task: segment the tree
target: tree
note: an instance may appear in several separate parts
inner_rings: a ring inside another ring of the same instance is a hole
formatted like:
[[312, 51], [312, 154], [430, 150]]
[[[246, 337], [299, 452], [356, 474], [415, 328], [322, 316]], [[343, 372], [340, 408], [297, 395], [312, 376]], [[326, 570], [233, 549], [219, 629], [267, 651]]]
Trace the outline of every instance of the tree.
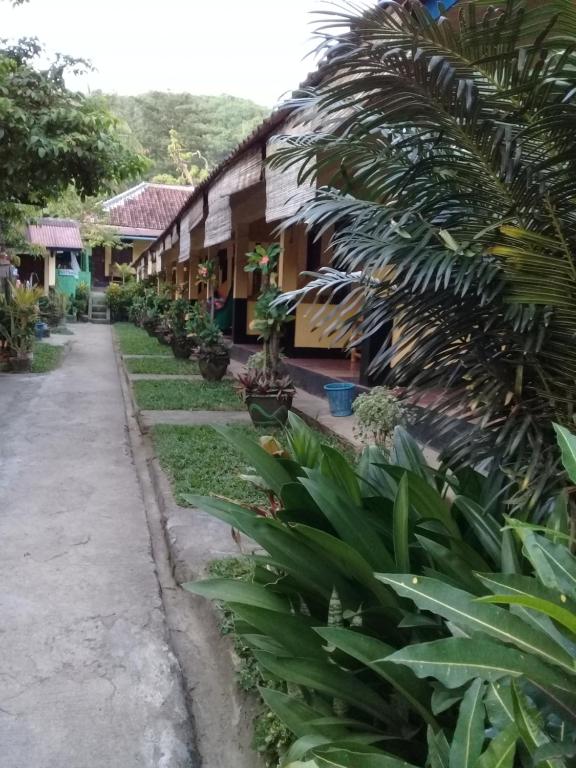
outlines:
[[551, 422], [572, 425], [576, 406], [576, 213], [576, 87], [576, 17], [568, 0], [543, 0], [528, 11], [520, 1], [510, 0], [500, 9], [479, 10], [477, 2], [461, 6], [458, 18], [433, 20], [420, 2], [379, 7], [361, 16], [353, 9], [329, 15], [330, 32], [319, 31], [326, 56], [321, 83], [295, 102], [305, 116], [313, 111], [316, 124], [331, 128], [286, 140], [273, 161], [277, 165], [300, 164], [300, 179], [321, 174], [333, 179], [295, 219], [321, 231], [333, 228], [333, 267], [321, 271], [303, 292], [341, 295], [348, 289], [343, 308], [363, 305], [356, 317], [364, 337], [380, 332], [392, 321], [401, 334], [399, 341], [387, 336], [372, 364], [373, 371], [384, 371], [393, 356], [401, 357], [388, 379], [413, 391], [425, 389], [445, 392], [436, 414], [466, 418], [473, 433], [451, 438], [447, 458], [454, 464], [492, 459], [500, 463], [532, 501], [561, 478]]
[[0, 226], [4, 240], [14, 236], [10, 226], [24, 214], [22, 206], [40, 207], [64, 192], [72, 185], [82, 199], [142, 172], [145, 167], [145, 160], [130, 148], [127, 135], [118, 119], [112, 115], [101, 98], [85, 96], [66, 89], [64, 78], [67, 71], [80, 71], [86, 63], [59, 54], [48, 68], [40, 70], [35, 67], [35, 61], [43, 49], [35, 40], [23, 40], [12, 47], [5, 43], [0, 49], [0, 182]]
[[215, 166], [239, 144], [268, 113], [266, 109], [251, 101], [226, 95], [210, 96], [152, 91], [136, 96], [105, 95], [105, 97], [112, 112], [129, 125], [133, 135], [152, 163], [145, 177], [149, 179], [161, 176], [174, 178], [174, 160], [168, 151], [170, 131], [176, 131], [178, 141], [183, 148], [193, 148], [210, 168]]
[[[179, 134], [175, 129], [171, 129], [169, 133], [170, 139], [168, 146], [168, 153], [178, 174], [177, 178], [168, 174], [160, 174], [151, 179], [157, 183], [180, 184], [194, 186], [205, 180], [209, 174], [209, 169], [208, 162], [199, 150], [195, 151], [186, 151]], [[197, 164], [198, 159], [202, 167]]]

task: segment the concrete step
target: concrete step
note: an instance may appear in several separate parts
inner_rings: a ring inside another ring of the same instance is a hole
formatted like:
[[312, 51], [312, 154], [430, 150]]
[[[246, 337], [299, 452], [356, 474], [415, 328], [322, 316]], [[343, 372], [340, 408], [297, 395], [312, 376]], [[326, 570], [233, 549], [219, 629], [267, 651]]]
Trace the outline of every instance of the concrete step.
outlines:
[[109, 324], [109, 321], [105, 318], [95, 318], [93, 317], [90, 322], [93, 324]]

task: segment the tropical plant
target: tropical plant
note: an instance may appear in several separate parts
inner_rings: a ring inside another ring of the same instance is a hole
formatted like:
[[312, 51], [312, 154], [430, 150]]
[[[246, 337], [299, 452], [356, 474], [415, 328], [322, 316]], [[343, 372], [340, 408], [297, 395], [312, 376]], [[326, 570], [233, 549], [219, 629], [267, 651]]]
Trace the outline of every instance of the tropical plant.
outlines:
[[214, 290], [217, 277], [216, 270], [216, 263], [211, 259], [207, 259], [204, 261], [199, 263], [197, 271], [197, 285], [206, 285], [206, 294], [208, 309], [211, 319], [214, 319], [215, 311]]
[[50, 287], [48, 295], [41, 295], [38, 299], [39, 310], [41, 319], [51, 327], [57, 327], [65, 318], [68, 306], [68, 297], [60, 291]]
[[9, 297], [0, 296], [1, 317], [0, 332], [0, 337], [7, 345], [9, 354], [16, 358], [22, 358], [28, 356], [32, 351], [34, 339], [34, 327], [39, 315], [38, 302], [42, 292], [37, 288], [29, 288], [23, 285], [14, 285], [10, 284]]
[[375, 387], [368, 393], [362, 393], [355, 400], [352, 406], [356, 419], [355, 432], [360, 439], [367, 443], [374, 443], [383, 447], [387, 445], [395, 427], [402, 422], [405, 412], [396, 395], [385, 387]]
[[[264, 437], [261, 445], [223, 429], [217, 430], [243, 451], [257, 474], [252, 481], [268, 493], [268, 501], [246, 507], [226, 499], [189, 497], [189, 501], [242, 531], [260, 546], [264, 555], [254, 556], [251, 582], [217, 579], [185, 585], [186, 589], [224, 602], [235, 617], [236, 630], [251, 649], [265, 679], [274, 684], [261, 690], [264, 700], [295, 735], [281, 765], [336, 766], [399, 768], [403, 765], [462, 768], [533, 767], [542, 759], [547, 768], [565, 766], [554, 759], [573, 750], [574, 733], [571, 721], [576, 690], [573, 603], [576, 596], [576, 563], [566, 547], [566, 498], [559, 498], [552, 528], [541, 532], [526, 524], [507, 522], [506, 479], [498, 473], [485, 477], [471, 469], [441, 476], [427, 467], [415, 443], [398, 427], [389, 459], [374, 445], [366, 450], [355, 468], [292, 415], [284, 449]], [[576, 440], [559, 428], [567, 471], [576, 479]]]
[[[436, 410], [468, 420], [471, 432], [451, 441], [445, 456], [453, 463], [474, 463], [489, 457], [504, 468], [534, 506], [543, 490], [564, 483], [550, 423], [572, 424], [575, 407], [576, 335], [576, 219], [573, 202], [576, 191], [575, 17], [571, 2], [546, 0], [526, 6], [521, 0], [509, 0], [484, 11], [478, 2], [462, 3], [458, 14], [434, 20], [420, 1], [399, 4], [382, 3], [363, 14], [355, 6], [331, 12], [318, 30], [320, 50], [326, 54], [319, 83], [293, 102], [303, 123], [313, 115], [315, 131], [286, 137], [270, 162], [277, 167], [298, 166], [301, 180], [320, 177], [331, 180], [287, 225], [303, 222], [316, 231], [332, 233], [333, 263], [290, 299], [294, 302], [309, 294], [342, 297], [342, 309], [361, 330], [355, 342], [380, 331], [384, 340], [372, 363], [372, 372], [382, 372], [395, 360], [388, 382], [407, 386], [411, 390], [434, 389], [445, 393]], [[382, 330], [393, 324], [394, 338]]]
[[120, 278], [123, 285], [127, 282], [133, 279], [136, 273], [135, 268], [128, 264], [122, 263], [123, 264], [115, 263], [112, 266], [114, 275]]
[[0, 42], [0, 87], [2, 94], [0, 109], [0, 123], [2, 127], [2, 140], [0, 144], [0, 170], [2, 178], [2, 190], [0, 196], [0, 226], [3, 242], [13, 239], [16, 244], [23, 239], [17, 227], [28, 213], [22, 206], [41, 207], [72, 185], [80, 196], [94, 195], [141, 172], [146, 166], [144, 159], [131, 150], [127, 136], [120, 123], [109, 111], [101, 98], [67, 90], [65, 82], [66, 76], [86, 69], [86, 62], [60, 54], [46, 66], [38, 66], [45, 53], [37, 40], [27, 39], [12, 45], [5, 41]]

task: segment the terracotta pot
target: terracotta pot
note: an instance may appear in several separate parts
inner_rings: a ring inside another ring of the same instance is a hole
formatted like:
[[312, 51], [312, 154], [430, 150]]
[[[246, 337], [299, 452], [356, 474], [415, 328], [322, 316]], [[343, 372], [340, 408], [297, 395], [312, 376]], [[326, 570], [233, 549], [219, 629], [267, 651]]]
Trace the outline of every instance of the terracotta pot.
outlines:
[[171, 342], [171, 346], [174, 356], [178, 359], [189, 359], [194, 347], [192, 340], [185, 337], [174, 337]]
[[244, 398], [253, 423], [256, 426], [276, 427], [285, 425], [287, 420], [289, 411], [291, 407], [293, 398], [293, 394], [285, 394], [279, 399], [277, 393], [272, 393], [268, 394], [247, 394]]
[[229, 352], [227, 352], [216, 355], [204, 356], [201, 355], [198, 359], [198, 364], [200, 372], [203, 378], [208, 381], [220, 381], [226, 373], [230, 360]]

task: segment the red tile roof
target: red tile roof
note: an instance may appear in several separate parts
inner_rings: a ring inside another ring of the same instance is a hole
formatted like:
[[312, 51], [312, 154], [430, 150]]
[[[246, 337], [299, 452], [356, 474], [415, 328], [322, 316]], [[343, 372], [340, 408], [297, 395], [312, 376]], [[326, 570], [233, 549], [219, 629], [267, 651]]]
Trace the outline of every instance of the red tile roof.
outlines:
[[27, 230], [27, 239], [30, 244], [54, 249], [75, 250], [82, 250], [84, 246], [82, 242], [78, 223], [72, 220], [43, 218], [38, 220], [35, 224], [28, 225]]
[[104, 202], [103, 207], [108, 215], [108, 223], [117, 227], [162, 231], [166, 228], [193, 192], [193, 187], [164, 185], [147, 182], [141, 184]]

